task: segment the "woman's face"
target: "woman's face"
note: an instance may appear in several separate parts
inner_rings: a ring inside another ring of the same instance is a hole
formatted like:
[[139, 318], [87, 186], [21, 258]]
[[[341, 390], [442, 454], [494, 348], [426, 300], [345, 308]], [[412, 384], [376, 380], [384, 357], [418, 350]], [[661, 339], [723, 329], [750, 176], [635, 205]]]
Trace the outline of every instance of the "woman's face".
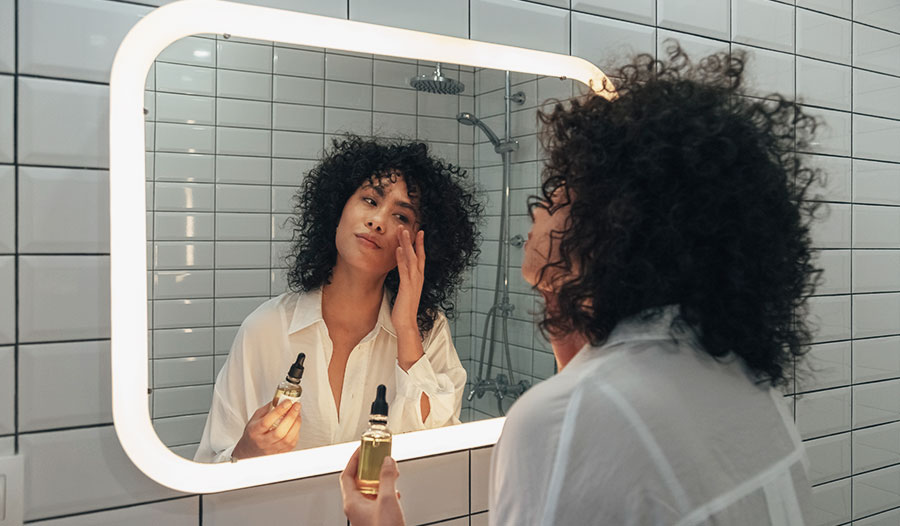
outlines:
[[547, 206], [536, 206], [532, 208], [532, 226], [526, 243], [522, 266], [522, 274], [524, 279], [533, 286], [537, 285], [540, 290], [549, 291], [554, 280], [554, 273], [559, 270], [551, 268], [544, 273], [542, 282], [538, 286], [538, 281], [541, 277], [541, 271], [548, 262], [559, 260], [559, 246], [561, 233], [565, 231], [570, 209], [570, 199], [566, 197], [563, 187], [558, 187], [551, 196], [551, 203]]
[[396, 266], [396, 250], [399, 244], [398, 235], [401, 229], [407, 229], [414, 237], [419, 228], [418, 213], [417, 207], [409, 195], [406, 183], [401, 175], [376, 179], [363, 184], [346, 202], [337, 228], [335, 240], [339, 258], [353, 267], [371, 274], [385, 275]]

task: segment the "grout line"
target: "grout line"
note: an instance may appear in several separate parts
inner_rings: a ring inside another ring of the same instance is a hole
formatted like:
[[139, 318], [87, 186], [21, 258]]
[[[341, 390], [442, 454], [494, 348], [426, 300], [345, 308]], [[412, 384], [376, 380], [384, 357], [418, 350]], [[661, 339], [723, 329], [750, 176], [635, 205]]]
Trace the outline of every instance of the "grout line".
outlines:
[[[854, 384], [853, 379], [854, 363], [853, 354], [854, 344], [852, 336], [852, 332], [854, 325], [854, 315], [853, 300], [854, 294], [852, 278], [853, 274], [854, 246], [853, 223], [855, 203], [850, 204], [850, 255], [849, 260], [851, 282], [850, 287], [851, 296], [850, 303], [850, 326], [851, 330], [850, 351], [850, 360], [851, 384]], [[854, 85], [855, 74], [853, 70], [854, 58], [854, 23], [850, 22], [850, 114], [849, 136], [850, 142], [849, 153], [852, 160], [854, 143], [854, 128], [853, 124], [855, 120], [853, 112], [855, 108]], [[850, 489], [850, 516], [853, 517], [854, 499], [854, 485], [851, 481], [854, 475], [854, 441], [853, 437], [854, 407], [854, 397], [855, 389], [850, 388], [850, 476], [851, 480]], [[850, 201], [853, 203], [853, 161], [850, 161]], [[853, 17], [853, 10], [855, 2], [851, 2], [851, 20]]]
[[20, 211], [19, 200], [19, 182], [18, 135], [18, 118], [19, 84], [18, 77], [19, 63], [18, 59], [19, 51], [19, 33], [18, 29], [19, 13], [19, 0], [14, 0], [14, 30], [13, 34], [14, 42], [13, 110], [13, 154], [14, 176], [14, 216], [13, 220], [14, 236], [14, 249], [15, 255], [13, 268], [14, 306], [15, 310], [13, 314], [14, 328], [14, 375], [13, 380], [14, 386], [13, 413], [14, 453], [18, 454], [20, 450], [19, 438], [20, 428], [19, 402], [20, 380], [19, 382], [20, 360], [19, 344], [20, 340], [20, 310], [21, 294], [19, 278], [20, 274], [19, 233], [19, 215]]
[[193, 498], [198, 495], [188, 495], [171, 498], [156, 499], [132, 503], [125, 505], [104, 507], [80, 512], [44, 517], [37, 519], [24, 521], [25, 524], [39, 524], [59, 519], [63, 519], [84, 516], [97, 513], [127, 509], [147, 505]]

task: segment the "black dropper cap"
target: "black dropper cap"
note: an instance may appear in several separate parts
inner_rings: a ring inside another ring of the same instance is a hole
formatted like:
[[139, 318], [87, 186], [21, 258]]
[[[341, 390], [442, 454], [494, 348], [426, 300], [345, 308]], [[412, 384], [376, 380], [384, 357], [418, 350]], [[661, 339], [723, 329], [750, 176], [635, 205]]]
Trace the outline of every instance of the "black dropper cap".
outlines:
[[381, 384], [377, 386], [377, 393], [376, 398], [371, 407], [371, 415], [379, 415], [388, 416], [388, 404], [386, 401], [386, 389], [385, 385]]
[[305, 353], [300, 352], [297, 356], [296, 360], [289, 370], [287, 377], [295, 383], [299, 383], [301, 379], [304, 372], [304, 364], [306, 356]]

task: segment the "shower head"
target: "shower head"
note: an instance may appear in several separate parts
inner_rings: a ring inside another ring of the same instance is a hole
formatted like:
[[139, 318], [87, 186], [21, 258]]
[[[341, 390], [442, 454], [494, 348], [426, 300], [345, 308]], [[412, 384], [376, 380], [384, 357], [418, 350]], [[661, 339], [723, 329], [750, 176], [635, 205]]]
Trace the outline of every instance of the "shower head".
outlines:
[[464, 91], [465, 85], [457, 80], [442, 76], [440, 63], [438, 63], [434, 72], [430, 74], [423, 74], [409, 79], [410, 86], [419, 91], [436, 94], [442, 94], [455, 95]]
[[476, 126], [482, 130], [488, 138], [490, 142], [494, 145], [495, 149], [501, 146], [500, 140], [496, 135], [486, 124], [471, 113], [467, 112], [457, 114], [456, 120], [461, 124], [471, 126]]

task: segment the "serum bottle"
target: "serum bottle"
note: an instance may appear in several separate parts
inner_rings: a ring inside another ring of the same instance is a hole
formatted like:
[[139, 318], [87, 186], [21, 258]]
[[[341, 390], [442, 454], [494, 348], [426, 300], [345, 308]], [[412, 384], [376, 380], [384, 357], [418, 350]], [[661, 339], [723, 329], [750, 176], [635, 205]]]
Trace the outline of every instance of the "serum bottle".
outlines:
[[369, 422], [371, 426], [361, 435], [361, 447], [357, 475], [358, 487], [363, 494], [372, 495], [377, 495], [378, 491], [380, 472], [384, 458], [391, 454], [392, 434], [387, 428], [388, 405], [385, 399], [386, 395], [386, 389], [385, 385], [378, 385], [376, 399], [372, 404]]
[[293, 402], [299, 402], [302, 393], [302, 389], [300, 383], [304, 370], [305, 353], [299, 353], [294, 363], [290, 368], [286, 377], [277, 387], [273, 399], [272, 404], [273, 408], [278, 406], [283, 400], [287, 399]]

